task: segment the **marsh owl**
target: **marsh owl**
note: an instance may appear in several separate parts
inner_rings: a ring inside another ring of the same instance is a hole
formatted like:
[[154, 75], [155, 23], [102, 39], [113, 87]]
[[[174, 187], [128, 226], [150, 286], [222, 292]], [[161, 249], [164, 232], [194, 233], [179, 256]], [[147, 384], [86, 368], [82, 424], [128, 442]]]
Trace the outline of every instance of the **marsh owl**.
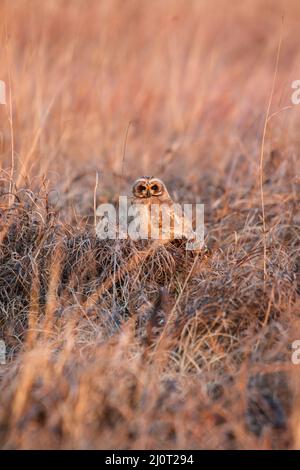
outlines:
[[141, 238], [152, 238], [166, 241], [178, 238], [184, 238], [195, 242], [195, 233], [193, 230], [191, 221], [183, 217], [181, 206], [174, 203], [164, 183], [160, 179], [148, 176], [144, 176], [137, 179], [134, 183], [132, 189], [133, 196], [131, 203], [133, 207], [138, 213], [139, 226]]

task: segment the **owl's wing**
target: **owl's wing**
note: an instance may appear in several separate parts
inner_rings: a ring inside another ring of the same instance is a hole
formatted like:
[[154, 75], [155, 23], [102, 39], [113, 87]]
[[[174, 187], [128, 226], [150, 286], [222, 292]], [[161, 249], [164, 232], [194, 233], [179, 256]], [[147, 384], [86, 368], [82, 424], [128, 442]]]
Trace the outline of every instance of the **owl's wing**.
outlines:
[[175, 209], [173, 213], [174, 225], [174, 238], [179, 238], [187, 240], [187, 246], [189, 250], [199, 251], [203, 246], [203, 242], [198, 239], [197, 234], [194, 230], [193, 227], [192, 221], [186, 214], [182, 214], [182, 210], [177, 210]]
[[185, 231], [184, 226], [184, 220], [182, 214], [182, 212], [175, 208], [175, 210], [172, 210], [171, 215], [173, 231], [173, 238], [176, 239], [182, 239], [184, 236]]
[[160, 237], [165, 240], [178, 239], [182, 239], [184, 231], [183, 222], [182, 212], [180, 207], [175, 207], [172, 201], [167, 203], [163, 203], [160, 207], [159, 212], [160, 210], [159, 219]]

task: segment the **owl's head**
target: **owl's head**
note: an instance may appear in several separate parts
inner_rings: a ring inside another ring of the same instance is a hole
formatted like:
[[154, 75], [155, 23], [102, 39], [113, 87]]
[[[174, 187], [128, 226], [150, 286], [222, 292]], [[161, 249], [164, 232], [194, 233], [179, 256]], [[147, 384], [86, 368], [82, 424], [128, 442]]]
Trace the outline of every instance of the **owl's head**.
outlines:
[[160, 179], [147, 176], [143, 176], [145, 177], [138, 178], [135, 182], [132, 189], [133, 195], [138, 198], [142, 198], [159, 197], [163, 196], [168, 195], [168, 192], [165, 185]]

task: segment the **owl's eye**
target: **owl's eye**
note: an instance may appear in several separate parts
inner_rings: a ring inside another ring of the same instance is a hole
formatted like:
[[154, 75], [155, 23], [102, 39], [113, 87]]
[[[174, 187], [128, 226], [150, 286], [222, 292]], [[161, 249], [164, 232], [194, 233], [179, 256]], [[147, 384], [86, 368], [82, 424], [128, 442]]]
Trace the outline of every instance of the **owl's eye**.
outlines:
[[150, 188], [154, 191], [158, 191], [159, 189], [158, 185], [155, 184]]
[[139, 189], [137, 190], [141, 192], [146, 190], [146, 187], [143, 185], [141, 185], [137, 188]]

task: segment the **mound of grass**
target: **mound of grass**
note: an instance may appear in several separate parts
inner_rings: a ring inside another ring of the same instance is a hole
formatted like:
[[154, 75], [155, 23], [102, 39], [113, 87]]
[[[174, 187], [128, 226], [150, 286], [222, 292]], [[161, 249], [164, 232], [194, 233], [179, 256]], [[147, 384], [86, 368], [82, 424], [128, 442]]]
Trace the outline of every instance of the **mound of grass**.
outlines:
[[[6, 347], [6, 364], [0, 364], [0, 447], [6, 449], [44, 448], [167, 449], [261, 449], [300, 448], [300, 398], [299, 365], [292, 364], [293, 342], [300, 338], [300, 239], [299, 108], [291, 105], [291, 81], [299, 79], [299, 2], [248, 0], [242, 2], [183, 0], [106, 0], [80, 0], [71, 2], [18, 0], [0, 3], [0, 17], [5, 19], [0, 42], [6, 57], [0, 61], [0, 78], [7, 84], [7, 105], [0, 105], [0, 340]], [[93, 225], [95, 207], [102, 202], [117, 202], [118, 195], [129, 191], [130, 183], [143, 173], [162, 177], [176, 202], [204, 202], [207, 249], [198, 255], [186, 251], [184, 242], [170, 242], [157, 246], [149, 242], [97, 240]], [[283, 30], [279, 59], [275, 68], [281, 26]]]

